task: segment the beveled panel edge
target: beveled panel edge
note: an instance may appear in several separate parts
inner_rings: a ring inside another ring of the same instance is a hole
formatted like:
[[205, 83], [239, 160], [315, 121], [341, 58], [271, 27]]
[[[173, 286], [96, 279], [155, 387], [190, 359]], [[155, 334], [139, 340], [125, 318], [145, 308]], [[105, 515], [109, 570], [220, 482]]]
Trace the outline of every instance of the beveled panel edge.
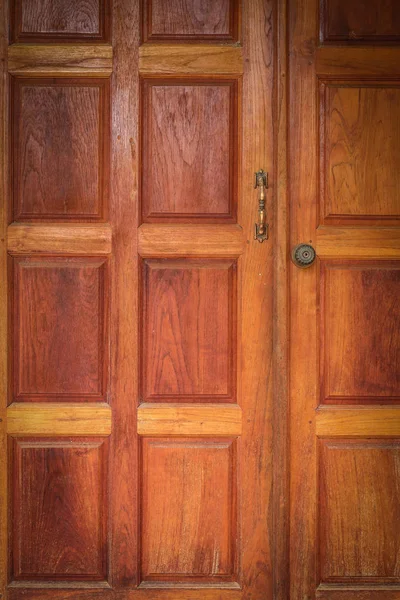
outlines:
[[341, 46], [323, 46], [316, 49], [316, 73], [319, 77], [328, 78], [332, 77], [339, 78], [381, 77], [384, 79], [396, 78], [400, 76], [400, 47], [370, 47], [372, 48]]
[[316, 250], [319, 258], [374, 258], [378, 259], [383, 258], [400, 258], [400, 228], [392, 227], [335, 227], [319, 226], [316, 231]]
[[107, 436], [111, 435], [112, 415], [110, 406], [105, 403], [56, 403], [14, 402], [7, 409], [7, 434], [18, 437], [39, 435], [44, 436]]
[[74, 45], [66, 44], [14, 44], [8, 47], [8, 69], [11, 74], [18, 75], [55, 75], [70, 76], [81, 74], [87, 76], [108, 77], [112, 74], [113, 52], [112, 46], [107, 44]]
[[198, 436], [202, 435], [225, 436], [240, 436], [242, 432], [242, 409], [236, 404], [211, 404], [155, 403], [144, 403], [139, 405], [137, 413], [138, 427], [138, 434], [143, 436], [166, 435]]
[[200, 75], [211, 74], [236, 74], [241, 75], [243, 71], [243, 52], [241, 46], [232, 46], [193, 44], [154, 44], [148, 43], [141, 46], [139, 50], [139, 72], [144, 75], [158, 74], [156, 75], [169, 74], [179, 75], [188, 74], [196, 74]]
[[138, 232], [138, 252], [141, 257], [146, 258], [189, 256], [210, 257], [214, 256], [219, 258], [232, 257], [238, 257], [244, 252], [246, 241], [244, 230], [238, 225], [229, 225], [225, 224], [217, 225], [169, 224], [153, 224], [145, 223], [140, 226]]
[[371, 437], [375, 438], [384, 437], [395, 437], [400, 436], [400, 409], [392, 406], [380, 406], [371, 408], [367, 407], [350, 408], [346, 407], [342, 408], [334, 407], [319, 407], [316, 411], [316, 433], [318, 437]]
[[72, 254], [83, 255], [87, 254], [104, 255], [110, 254], [112, 249], [112, 227], [108, 224], [69, 224], [61, 223], [53, 224], [31, 223], [27, 224], [13, 223], [7, 229], [7, 249], [10, 254], [44, 253], [57, 254]]

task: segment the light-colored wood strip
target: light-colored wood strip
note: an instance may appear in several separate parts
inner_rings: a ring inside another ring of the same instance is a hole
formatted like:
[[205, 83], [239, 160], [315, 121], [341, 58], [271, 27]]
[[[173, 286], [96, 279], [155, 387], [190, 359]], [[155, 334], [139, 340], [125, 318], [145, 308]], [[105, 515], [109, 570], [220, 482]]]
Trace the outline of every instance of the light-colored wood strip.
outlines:
[[351, 75], [355, 78], [365, 76], [375, 76], [396, 77], [400, 75], [400, 47], [367, 47], [331, 46], [323, 46], [317, 50], [316, 57], [316, 71], [319, 76], [331, 77], [335, 77], [339, 78]]
[[47, 225], [39, 224], [13, 224], [7, 228], [7, 247], [9, 252], [14, 254], [29, 253], [93, 254], [98, 254], [102, 255], [111, 253], [112, 237], [112, 230], [110, 225], [106, 224], [51, 224]]
[[193, 256], [210, 256], [227, 257], [238, 256], [243, 253], [246, 241], [242, 228], [237, 225], [205, 225], [143, 224], [139, 229], [139, 238], [138, 242], [139, 254], [143, 257], [163, 257], [184, 255]]
[[319, 437], [347, 437], [345, 436], [364, 437], [400, 436], [400, 407], [385, 406], [369, 408], [362, 407], [358, 408], [321, 408], [317, 410], [316, 417], [316, 432]]
[[320, 258], [400, 258], [400, 228], [391, 227], [385, 228], [359, 227], [318, 227], [317, 232], [316, 248], [317, 254]]
[[47, 45], [15, 44], [8, 47], [8, 69], [10, 73], [21, 75], [59, 75], [70, 76], [74, 75], [97, 76], [109, 76], [112, 71], [112, 63], [113, 51], [111, 45]]
[[138, 411], [138, 435], [190, 435], [237, 436], [242, 434], [242, 412], [239, 406], [234, 404], [208, 404], [146, 403], [139, 406]]
[[173, 45], [157, 44], [145, 44], [140, 47], [139, 70], [141, 74], [155, 75], [166, 74], [180, 75], [191, 74], [243, 74], [243, 61], [242, 48], [237, 46], [211, 45], [201, 45], [177, 44]]
[[7, 410], [7, 434], [15, 436], [40, 435], [45, 436], [74, 436], [83, 435], [92, 436], [110, 435], [112, 418], [110, 405], [103, 403], [54, 403], [21, 402], [11, 404]]

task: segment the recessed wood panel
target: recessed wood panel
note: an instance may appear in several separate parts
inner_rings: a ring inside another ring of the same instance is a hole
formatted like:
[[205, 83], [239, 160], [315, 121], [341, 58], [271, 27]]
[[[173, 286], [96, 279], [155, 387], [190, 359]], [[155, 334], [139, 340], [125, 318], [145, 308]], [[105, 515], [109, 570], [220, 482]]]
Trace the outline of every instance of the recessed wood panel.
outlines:
[[50, 42], [54, 41], [107, 40], [109, 36], [109, 0], [56, 0], [15, 0], [11, 3], [12, 33], [13, 41], [20, 42], [30, 42], [35, 41]]
[[104, 580], [106, 576], [106, 542], [107, 520], [106, 495], [107, 475], [106, 462], [107, 442], [103, 439], [76, 438], [72, 440], [26, 438], [12, 440], [11, 485], [12, 503], [12, 580]]
[[146, 260], [143, 264], [142, 372], [142, 395], [144, 400], [173, 402], [180, 401], [213, 401], [230, 402], [235, 400], [236, 378], [236, 265], [229, 260], [203, 260], [187, 259], [183, 260]]
[[321, 309], [322, 321], [321, 380], [322, 402], [335, 403], [388, 403], [400, 401], [400, 305], [399, 301], [400, 285], [400, 263], [396, 261], [369, 262], [365, 261], [328, 261], [322, 265], [321, 292]]
[[400, 39], [400, 14], [397, 0], [321, 0], [322, 38], [327, 41], [346, 41], [350, 43], [363, 43], [368, 42], [375, 43], [395, 41]]
[[159, 41], [166, 40], [189, 41], [230, 41], [237, 40], [238, 36], [239, 4], [238, 0], [143, 0], [143, 41]]
[[153, 221], [218, 222], [235, 220], [237, 200], [237, 173], [238, 83], [231, 80], [172, 80], [144, 79], [142, 85], [142, 162], [142, 216], [144, 221]]
[[319, 547], [321, 579], [323, 582], [382, 583], [400, 583], [400, 565], [398, 559], [400, 551], [400, 442], [396, 440], [379, 441], [369, 440], [320, 440], [320, 512], [319, 517], [320, 543]]
[[236, 442], [230, 439], [144, 438], [142, 442], [142, 524], [141, 528], [142, 544], [141, 574], [144, 581], [169, 581], [175, 583], [194, 581], [206, 582], [231, 581], [235, 579], [236, 567], [237, 506], [236, 497]]
[[400, 214], [400, 171], [398, 167], [400, 160], [400, 87], [383, 83], [378, 85], [359, 86], [342, 84], [322, 85], [321, 134], [323, 157], [321, 168], [321, 179], [323, 210], [322, 216], [327, 221], [364, 223], [372, 221], [376, 224], [392, 222], [398, 225]]
[[14, 297], [11, 303], [13, 322], [14, 361], [13, 365], [14, 395], [18, 400], [101, 400], [106, 390], [107, 363], [107, 264], [105, 259], [89, 258], [77, 258], [31, 257], [14, 259]]
[[109, 163], [109, 83], [108, 79], [32, 78], [12, 78], [11, 94], [12, 98], [12, 182], [13, 214], [15, 220], [51, 219], [56, 220], [89, 220], [102, 218], [105, 214], [108, 195]]

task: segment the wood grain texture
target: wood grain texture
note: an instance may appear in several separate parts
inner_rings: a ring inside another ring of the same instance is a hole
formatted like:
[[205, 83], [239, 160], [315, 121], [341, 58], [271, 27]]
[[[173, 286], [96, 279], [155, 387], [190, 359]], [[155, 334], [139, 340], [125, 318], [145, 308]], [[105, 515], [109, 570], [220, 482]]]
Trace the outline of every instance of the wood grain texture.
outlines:
[[50, 224], [46, 225], [35, 223], [28, 224], [12, 224], [7, 229], [7, 249], [10, 254], [52, 253], [82, 255], [86, 254], [99, 255], [111, 254], [112, 230], [109, 224], [84, 225], [78, 224]]
[[[151, 600], [176, 600], [177, 590], [163, 587], [160, 589], [151, 589], [151, 592], [147, 588], [127, 590], [117, 592], [104, 589], [93, 589], [95, 584], [91, 584], [91, 589], [83, 589], [83, 584], [81, 582], [79, 592], [80, 599], [85, 600], [147, 600], [151, 593]], [[63, 589], [24, 589], [23, 596], [24, 600], [76, 600], [77, 589], [66, 589], [67, 584], [63, 584]], [[197, 584], [198, 589], [184, 589], [185, 600], [215, 600], [216, 589], [212, 585], [208, 587]], [[237, 589], [219, 589], [217, 590], [218, 596], [218, 600], [242, 600], [242, 591]], [[13, 586], [8, 589], [8, 600], [20, 600], [21, 596], [21, 589]], [[224, 584], [227, 586], [232, 586], [232, 584]], [[194, 583], [190, 587], [195, 588]]]
[[400, 70], [400, 47], [396, 46], [380, 47], [363, 47], [323, 46], [316, 49], [316, 71], [320, 76], [327, 77], [377, 77], [382, 76], [383, 79], [390, 79], [398, 77]]
[[108, 436], [111, 432], [111, 408], [105, 403], [88, 404], [70, 403], [61, 405], [57, 403], [48, 402], [44, 403], [26, 403], [18, 402], [10, 405], [7, 410], [7, 434], [18, 437], [25, 436], [90, 436]]
[[93, 76], [110, 76], [112, 69], [112, 59], [113, 55], [112, 46], [106, 45], [58, 45], [43, 44], [39, 45], [25, 44], [14, 44], [8, 47], [8, 69], [11, 74], [18, 75], [61, 75], [65, 76], [84, 75], [88, 77]]
[[320, 407], [317, 412], [316, 417], [316, 432], [318, 437], [334, 437], [338, 436], [359, 437], [400, 437], [400, 417], [398, 409], [388, 406], [382, 406], [378, 407], [363, 407], [362, 409], [351, 407]]
[[61, 441], [56, 438], [45, 441], [39, 438], [13, 439], [12, 448], [12, 500], [13, 514], [12, 579], [45, 580], [105, 580], [107, 567], [106, 533], [107, 529], [106, 487], [107, 475], [107, 442], [103, 439], [76, 438], [72, 441]]
[[245, 233], [240, 225], [216, 225], [186, 224], [149, 224], [145, 223], [140, 226], [138, 233], [138, 252], [143, 258], [150, 257], [173, 257], [177, 255], [207, 257], [205, 256], [224, 257], [239, 257], [244, 251], [246, 243], [251, 243], [246, 238]]
[[106, 79], [82, 79], [12, 78], [12, 119], [13, 215], [16, 220], [45, 219], [69, 220], [74, 219], [98, 219], [104, 216], [108, 198], [109, 114], [109, 86]]
[[143, 44], [139, 50], [139, 69], [141, 74], [151, 74], [155, 75], [166, 74], [178, 75], [189, 74], [193, 75], [216, 74], [243, 74], [243, 52], [241, 47], [233, 46], [194, 44], [190, 45], [174, 44]]
[[380, 259], [396, 259], [400, 258], [400, 232], [399, 228], [391, 227], [371, 227], [367, 228], [349, 227], [334, 227], [319, 226], [316, 232], [316, 249], [318, 257], [322, 259], [327, 258]]
[[138, 407], [138, 435], [149, 436], [159, 435], [163, 436], [194, 435], [240, 436], [242, 432], [242, 411], [238, 405], [226, 404], [196, 404], [178, 404], [144, 403]]
[[353, 261], [344, 262], [323, 262], [321, 270], [321, 313], [323, 320], [321, 324], [321, 403], [387, 403], [400, 401], [400, 333], [398, 325], [400, 321], [400, 306], [398, 300], [400, 288], [400, 264], [396, 262], [357, 262]]
[[238, 35], [239, 9], [239, 0], [167, 0], [144, 0], [142, 16], [142, 37], [144, 41], [162, 41], [167, 40], [194, 41], [198, 40], [209, 41], [236, 41]]
[[142, 368], [142, 397], [147, 401], [183, 402], [188, 401], [196, 402], [217, 401], [227, 402], [235, 400], [236, 380], [236, 292], [236, 265], [229, 260], [203, 260], [185, 259], [168, 261], [146, 260], [143, 264]]
[[12, 32], [11, 30], [12, 41], [17, 42], [21, 41], [28, 42], [53, 42], [62, 40], [69, 41], [94, 41], [98, 40], [105, 41], [109, 38], [109, 18], [110, 4], [109, 0], [70, 0], [66, 3], [62, 0], [36, 0], [32, 2], [28, 0], [14, 0], [11, 5]]
[[236, 80], [208, 79], [204, 80], [162, 79], [147, 79], [142, 80], [142, 103], [143, 119], [142, 142], [142, 219], [147, 222], [163, 220], [216, 222], [222, 220], [235, 221], [237, 198], [237, 175], [238, 85]]
[[332, 581], [352, 583], [399, 583], [400, 575], [400, 567], [398, 562], [400, 531], [400, 504], [399, 500], [400, 444], [398, 440], [377, 441], [371, 440], [321, 440], [320, 445], [320, 563], [321, 581]]
[[0, 496], [3, 500], [0, 504], [0, 597], [5, 597], [8, 574], [8, 506], [4, 499], [8, 497], [8, 466], [6, 420], [6, 415], [8, 384], [8, 295], [7, 291], [8, 277], [7, 250], [5, 241], [8, 215], [7, 208], [9, 197], [9, 146], [7, 121], [8, 117], [8, 76], [6, 68], [6, 61], [8, 41], [8, 8], [7, 3], [3, 1], [0, 5], [0, 195], [2, 199], [0, 203]]
[[362, 585], [330, 584], [321, 584], [317, 590], [316, 595], [316, 600], [346, 600], [350, 597], [354, 600], [398, 600], [400, 592], [400, 588], [396, 585], [388, 587], [384, 585]]
[[324, 221], [344, 222], [350, 220], [360, 223], [371, 220], [378, 225], [380, 221], [397, 224], [400, 214], [400, 198], [398, 192], [400, 181], [398, 165], [400, 161], [400, 88], [381, 84], [358, 85], [352, 82], [350, 87], [346, 84], [321, 85], [321, 142], [324, 159], [321, 166], [322, 216]]
[[220, 580], [235, 581], [237, 553], [236, 544], [237, 510], [236, 491], [236, 441], [213, 438], [199, 439], [144, 438], [142, 442], [142, 521], [141, 525], [142, 545], [141, 571], [143, 580], [183, 582], [187, 581], [216, 582]]
[[366, 43], [394, 42], [400, 40], [400, 18], [396, 0], [386, 0], [382, 2], [378, 0], [321, 0], [322, 8], [322, 40], [335, 42]]
[[14, 275], [14, 297], [11, 303], [14, 341], [13, 373], [14, 377], [14, 398], [25, 401], [72, 400], [102, 400], [106, 391], [108, 371], [107, 364], [108, 297], [107, 268], [106, 260], [102, 258], [21, 257], [13, 259]]

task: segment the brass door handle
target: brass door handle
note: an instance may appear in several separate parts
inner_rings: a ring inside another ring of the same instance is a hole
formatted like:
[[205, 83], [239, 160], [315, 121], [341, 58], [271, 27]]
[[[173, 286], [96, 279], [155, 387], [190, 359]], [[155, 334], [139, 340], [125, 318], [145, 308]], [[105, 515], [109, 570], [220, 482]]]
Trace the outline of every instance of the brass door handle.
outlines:
[[255, 173], [255, 183], [254, 187], [259, 190], [259, 196], [258, 200], [259, 204], [258, 209], [258, 223], [255, 223], [254, 239], [259, 241], [261, 243], [268, 238], [268, 229], [266, 209], [266, 191], [268, 188], [268, 174], [261, 169]]

